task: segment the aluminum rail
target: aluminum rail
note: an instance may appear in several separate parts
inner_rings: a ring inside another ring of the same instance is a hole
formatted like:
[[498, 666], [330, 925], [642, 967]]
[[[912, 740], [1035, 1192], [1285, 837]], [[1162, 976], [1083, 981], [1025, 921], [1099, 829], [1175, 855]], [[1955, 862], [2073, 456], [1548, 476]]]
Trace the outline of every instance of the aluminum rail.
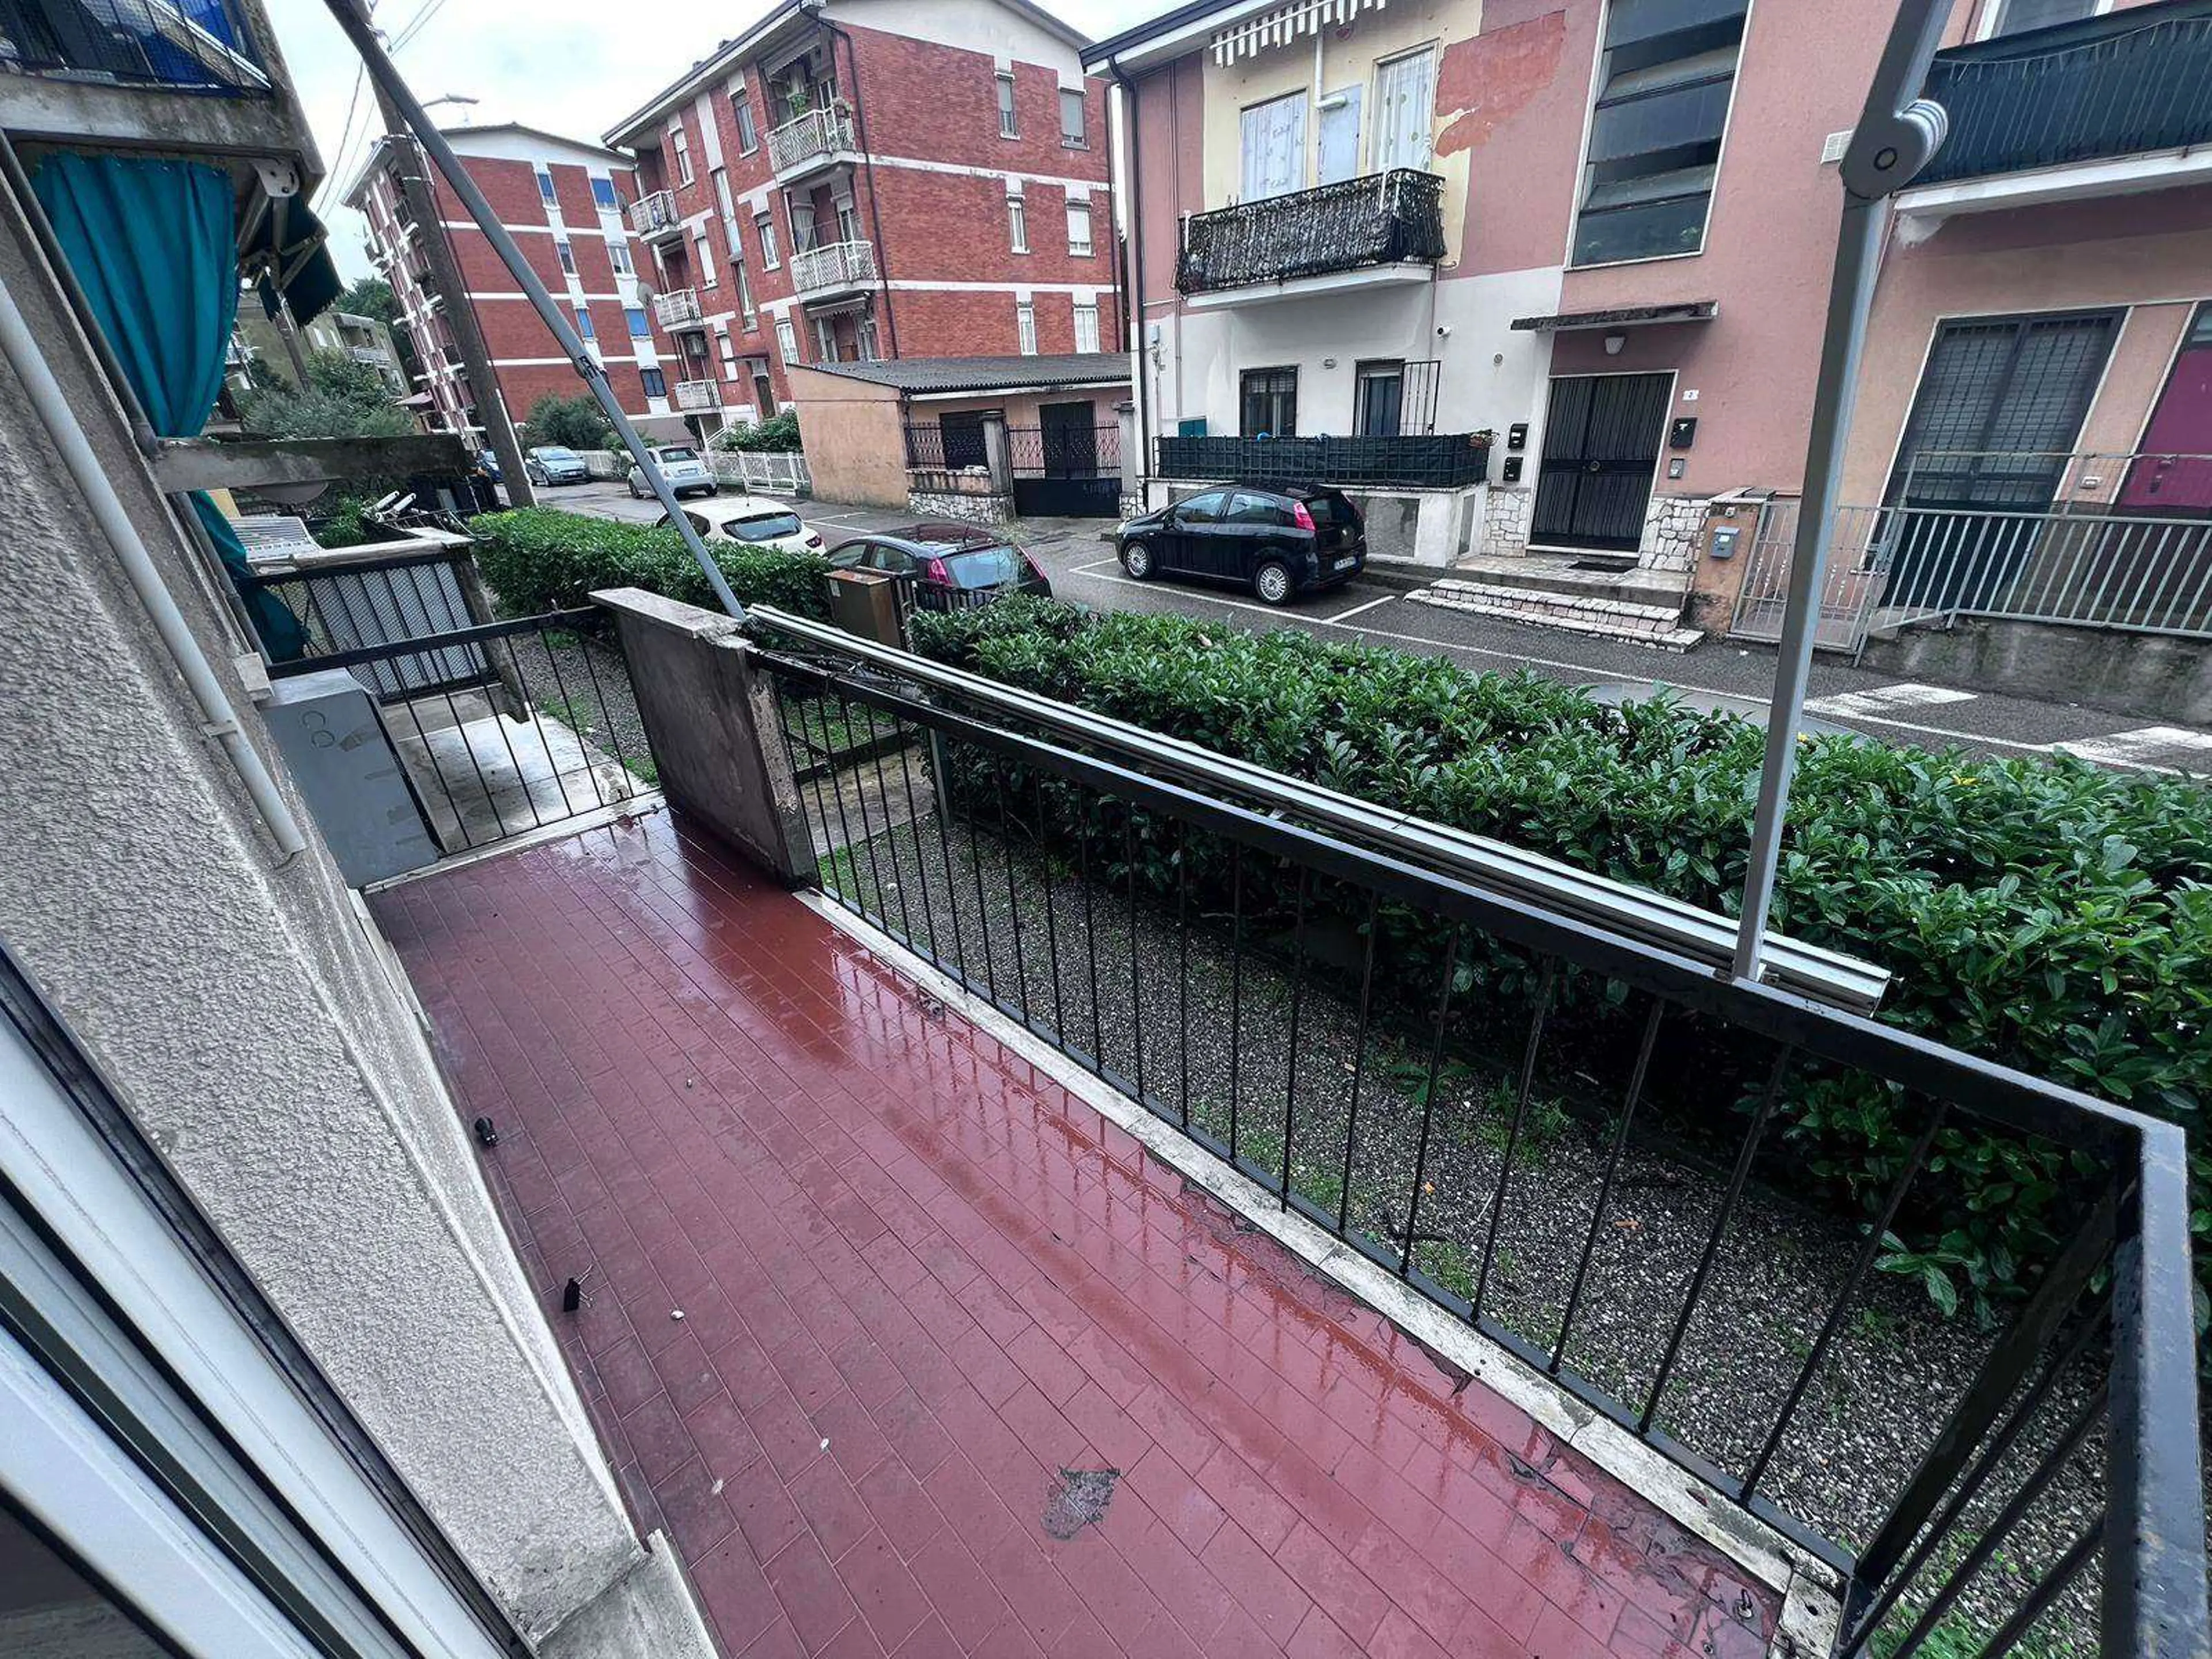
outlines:
[[[878, 670], [1037, 725], [1063, 739], [1101, 746], [1140, 766], [1297, 815], [1353, 841], [1492, 891], [1559, 913], [1630, 939], [1662, 947], [1727, 977], [1738, 933], [1734, 920], [1460, 830], [1400, 812], [1165, 735], [919, 657], [769, 606], [755, 605], [747, 611], [750, 619], [786, 636], [855, 659]], [[1769, 933], [1762, 957], [1761, 981], [1850, 1012], [1867, 1014], [1877, 1007], [1890, 979], [1887, 969]]]

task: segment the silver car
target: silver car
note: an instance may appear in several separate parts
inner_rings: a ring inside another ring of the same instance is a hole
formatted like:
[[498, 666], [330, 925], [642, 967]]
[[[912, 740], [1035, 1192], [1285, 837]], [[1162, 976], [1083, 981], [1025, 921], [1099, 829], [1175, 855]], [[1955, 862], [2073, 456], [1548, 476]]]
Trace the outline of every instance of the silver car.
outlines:
[[[650, 453], [672, 491], [678, 498], [694, 493], [713, 495], [718, 493], [718, 484], [710, 465], [696, 447], [681, 444], [651, 447]], [[643, 500], [654, 493], [641, 468], [634, 464], [628, 471], [628, 486], [632, 497]]]

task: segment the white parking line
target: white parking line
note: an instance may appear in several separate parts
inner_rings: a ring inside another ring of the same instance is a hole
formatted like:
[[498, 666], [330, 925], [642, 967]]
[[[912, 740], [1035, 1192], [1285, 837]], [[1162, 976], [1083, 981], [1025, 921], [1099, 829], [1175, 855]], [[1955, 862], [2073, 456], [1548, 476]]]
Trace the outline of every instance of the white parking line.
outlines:
[[1876, 715], [1886, 710], [1974, 701], [1978, 694], [1970, 691], [1909, 682], [1902, 682], [1882, 687], [1839, 694], [1808, 701], [1804, 707], [1812, 713], [1844, 717]]
[[[2051, 747], [2100, 764], [2116, 764], [2140, 769], [2178, 770], [2185, 766], [2193, 770], [2212, 770], [2212, 734], [2181, 727], [2154, 726], [2094, 738], [2070, 740], [2056, 744]], [[2172, 760], [2149, 759], [2152, 756], [2172, 756]]]
[[1069, 574], [1082, 574], [1118, 565], [1118, 559], [1109, 557], [1071, 567]]
[[1398, 592], [1390, 592], [1340, 612], [1335, 613], [1325, 620], [1340, 623], [1347, 618], [1389, 603], [1401, 597]]

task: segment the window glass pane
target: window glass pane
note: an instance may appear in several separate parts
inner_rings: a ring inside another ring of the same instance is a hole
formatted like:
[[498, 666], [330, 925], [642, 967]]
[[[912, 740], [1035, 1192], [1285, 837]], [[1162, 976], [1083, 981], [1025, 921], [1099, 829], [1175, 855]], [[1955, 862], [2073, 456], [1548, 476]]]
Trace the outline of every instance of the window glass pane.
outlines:
[[1732, 79], [1726, 76], [1601, 106], [1593, 119], [1589, 161], [1601, 178], [1606, 164], [1683, 152], [1683, 159], [1706, 160], [1717, 150], [1727, 115]]
[[641, 370], [641, 378], [647, 396], [653, 398], [664, 398], [667, 395], [664, 372], [657, 368], [647, 368]]
[[557, 259], [562, 270], [568, 275], [575, 275], [575, 267], [571, 244], [564, 240], [559, 240], [555, 245]]
[[1011, 75], [1000, 74], [996, 78], [1000, 131], [1003, 137], [1014, 137], [1017, 131], [1013, 80]]
[[1700, 246], [1708, 198], [1702, 193], [1646, 205], [1609, 210], [1586, 209], [1577, 222], [1574, 260], [1577, 264], [1593, 264], [1696, 252]]
[[549, 171], [541, 168], [537, 170], [536, 178], [542, 200], [548, 205], [554, 204], [556, 199], [554, 182]]
[[1234, 495], [1225, 521], [1238, 524], [1274, 526], [1279, 522], [1280, 515], [1275, 504], [1266, 497], [1240, 491]]
[[2003, 0], [1994, 34], [2011, 35], [2087, 18], [2096, 14], [2096, 0]]
[[1672, 34], [1678, 34], [1738, 22], [1747, 9], [1746, 0], [1613, 0], [1608, 13], [1605, 43], [1608, 51]]
[[1378, 65], [1376, 78], [1376, 106], [1372, 167], [1377, 172], [1396, 167], [1426, 168], [1431, 156], [1434, 112], [1435, 53], [1426, 50]]
[[1241, 199], [1253, 201], [1300, 189], [1304, 182], [1306, 94], [1301, 91], [1243, 110], [1241, 118]]
[[785, 513], [759, 514], [731, 520], [726, 526], [728, 534], [738, 539], [746, 541], [764, 541], [798, 534], [802, 527], [796, 514]]
[[574, 313], [578, 332], [586, 340], [595, 339], [595, 329], [591, 315], [587, 311], [580, 310]]
[[1080, 90], [1063, 88], [1060, 93], [1061, 130], [1064, 142], [1073, 144], [1081, 144], [1085, 139], [1085, 111], [1083, 94]]
[[638, 307], [626, 307], [625, 313], [630, 333], [635, 338], [649, 337], [651, 331], [645, 310]]
[[1073, 309], [1075, 348], [1078, 352], [1097, 352], [1100, 348], [1098, 313], [1096, 306], [1079, 306]]
[[1179, 520], [1185, 523], [1212, 523], [1219, 521], [1228, 499], [1227, 492], [1213, 491], [1191, 497], [1177, 505], [1176, 512]]
[[1010, 197], [1007, 202], [1011, 247], [1012, 252], [1024, 252], [1028, 251], [1025, 220], [1025, 207], [1023, 198]]
[[954, 586], [963, 589], [977, 589], [995, 586], [1017, 580], [1022, 574], [1018, 556], [1011, 546], [995, 546], [947, 556], [943, 562]]
[[611, 179], [594, 176], [590, 182], [595, 204], [603, 210], [612, 211], [617, 210], [619, 204], [615, 185]]

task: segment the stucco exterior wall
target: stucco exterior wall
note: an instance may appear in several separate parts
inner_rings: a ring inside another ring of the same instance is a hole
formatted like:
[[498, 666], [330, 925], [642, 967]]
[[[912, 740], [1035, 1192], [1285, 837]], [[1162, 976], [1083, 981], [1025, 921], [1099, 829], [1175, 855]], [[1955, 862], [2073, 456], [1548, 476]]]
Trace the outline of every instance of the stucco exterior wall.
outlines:
[[[641, 1549], [531, 1285], [507, 1243], [421, 1030], [319, 838], [283, 868], [232, 768], [209, 738], [169, 658], [11, 372], [0, 368], [0, 514], [10, 526], [10, 579], [0, 593], [0, 762], [9, 781], [0, 854], [0, 933], [281, 1313], [522, 1630], [542, 1636], [620, 1582]], [[270, 753], [267, 734], [227, 665], [244, 647], [194, 556], [183, 546], [13, 207], [0, 200], [0, 281], [18, 301], [197, 635], [227, 679], [252, 742]], [[295, 811], [311, 827], [307, 808], [271, 760]]]
[[908, 498], [902, 423], [896, 390], [804, 367], [793, 367], [789, 372], [815, 496], [823, 501], [903, 508]]

